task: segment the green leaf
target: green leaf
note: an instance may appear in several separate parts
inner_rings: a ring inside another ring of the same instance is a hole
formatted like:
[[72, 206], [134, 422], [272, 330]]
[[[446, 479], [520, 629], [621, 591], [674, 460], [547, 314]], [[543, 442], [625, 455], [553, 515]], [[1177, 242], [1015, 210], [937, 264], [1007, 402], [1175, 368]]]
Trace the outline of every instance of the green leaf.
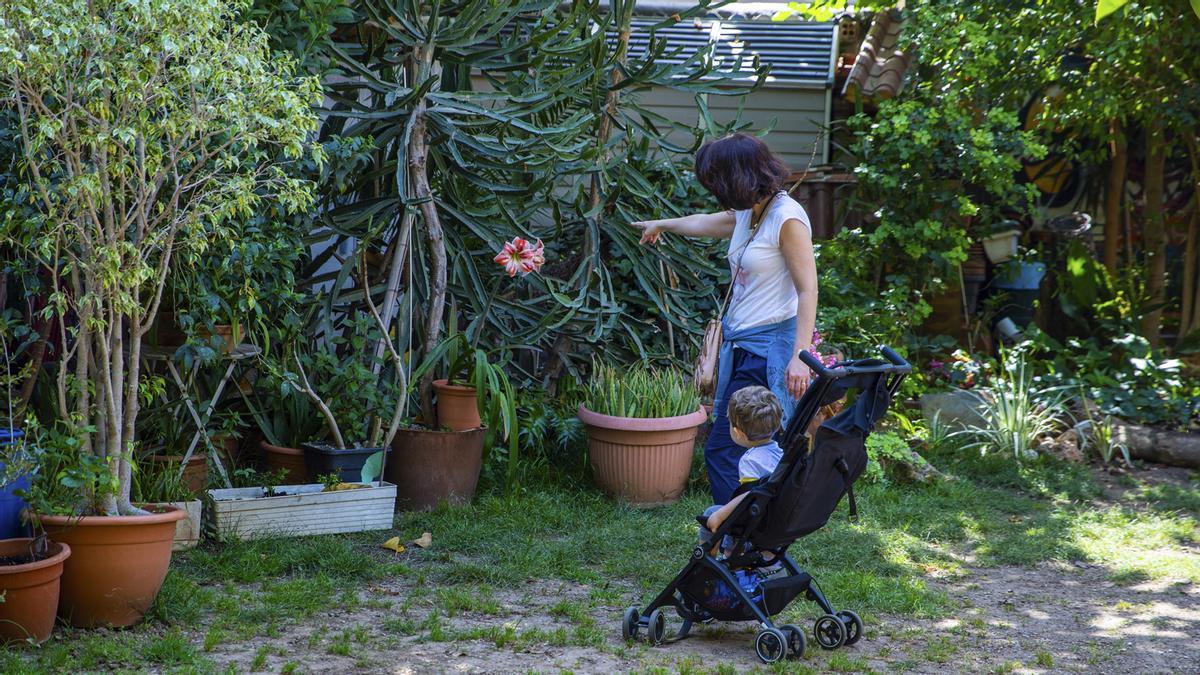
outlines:
[[1198, 19], [1200, 19], [1200, 0], [1190, 0], [1190, 4], [1192, 8]]
[[367, 484], [373, 482], [376, 478], [380, 476], [383, 468], [384, 451], [381, 450], [368, 457], [362, 468], [360, 477], [362, 483]]
[[[1130, 1], [1128, 0], [1097, 0], [1096, 21], [1097, 23], [1104, 18], [1120, 9]], [[1192, 0], [1192, 4], [1195, 9], [1198, 0]]]

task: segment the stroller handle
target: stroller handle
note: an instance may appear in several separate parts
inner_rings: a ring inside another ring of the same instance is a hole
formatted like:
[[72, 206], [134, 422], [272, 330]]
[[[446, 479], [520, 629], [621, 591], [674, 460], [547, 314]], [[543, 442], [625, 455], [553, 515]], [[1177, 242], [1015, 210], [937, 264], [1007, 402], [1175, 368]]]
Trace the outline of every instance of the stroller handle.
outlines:
[[818, 375], [824, 375], [827, 371], [827, 369], [821, 361], [812, 354], [809, 350], [806, 349], [799, 352], [799, 357], [803, 363], [809, 367], [812, 371]]
[[900, 374], [907, 374], [911, 372], [911, 365], [888, 346], [881, 346], [881, 353], [891, 365], [865, 366], [854, 366], [852, 362], [845, 364], [850, 370], [846, 370], [841, 363], [832, 370], [826, 367], [820, 360], [807, 350], [800, 351], [799, 358], [818, 376], [834, 375], [839, 377], [850, 372], [860, 373], [875, 372], [888, 372]]
[[907, 361], [888, 346], [881, 346], [881, 353], [894, 365], [901, 369], [906, 373], [911, 371], [911, 366]]

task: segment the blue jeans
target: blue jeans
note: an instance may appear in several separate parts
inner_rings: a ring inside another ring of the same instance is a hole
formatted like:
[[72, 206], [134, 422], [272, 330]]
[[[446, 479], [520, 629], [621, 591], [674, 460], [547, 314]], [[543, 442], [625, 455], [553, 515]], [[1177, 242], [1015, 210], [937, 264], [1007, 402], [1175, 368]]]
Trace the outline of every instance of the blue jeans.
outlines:
[[721, 505], [728, 503], [739, 484], [738, 462], [746, 450], [735, 443], [731, 437], [727, 413], [727, 401], [737, 390], [750, 386], [767, 386], [767, 362], [765, 358], [744, 350], [734, 348], [732, 356], [732, 367], [730, 381], [725, 393], [725, 401], [718, 402], [715, 416], [705, 448], [705, 462], [714, 504]]

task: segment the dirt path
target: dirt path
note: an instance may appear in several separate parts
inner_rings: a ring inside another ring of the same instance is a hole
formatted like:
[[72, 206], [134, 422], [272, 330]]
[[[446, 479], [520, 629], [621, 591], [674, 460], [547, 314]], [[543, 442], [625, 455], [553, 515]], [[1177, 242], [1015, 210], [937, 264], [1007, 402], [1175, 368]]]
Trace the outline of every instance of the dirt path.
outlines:
[[[619, 638], [620, 612], [635, 596], [627, 588], [594, 589], [579, 585], [538, 582], [485, 599], [483, 610], [466, 609], [449, 616], [435, 608], [435, 595], [407, 582], [389, 582], [363, 591], [364, 606], [290, 628], [273, 638], [221, 645], [207, 655], [219, 664], [274, 673], [291, 666], [300, 672], [431, 672], [486, 673], [571, 670], [577, 672], [630, 672], [662, 667], [672, 672], [694, 668], [711, 672], [724, 664], [732, 672], [746, 672], [760, 665], [752, 650], [753, 630], [749, 624], [718, 624], [698, 629], [688, 641], [667, 646], [625, 645]], [[928, 581], [963, 603], [958, 618], [931, 620], [876, 615], [868, 621], [866, 636], [858, 645], [830, 653], [811, 646], [802, 664], [816, 671], [1011, 672], [1163, 673], [1200, 672], [1200, 587], [1186, 583], [1158, 583], [1122, 587], [1107, 581], [1105, 571], [1096, 566], [1042, 566], [1031, 568], [966, 568], [966, 574], [952, 581]], [[792, 619], [807, 626], [817, 613], [801, 602]], [[591, 608], [571, 617], [569, 607]]]

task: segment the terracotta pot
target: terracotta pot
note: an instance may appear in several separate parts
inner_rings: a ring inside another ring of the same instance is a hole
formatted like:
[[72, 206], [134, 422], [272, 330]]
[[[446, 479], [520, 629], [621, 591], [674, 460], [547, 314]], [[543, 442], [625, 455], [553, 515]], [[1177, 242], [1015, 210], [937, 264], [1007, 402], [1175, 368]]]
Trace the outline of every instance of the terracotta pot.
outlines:
[[186, 341], [186, 336], [179, 327], [173, 311], [160, 310], [156, 317], [154, 327], [150, 335], [149, 344], [165, 347], [177, 347], [183, 345]]
[[468, 503], [472, 498], [477, 485], [482, 463], [482, 457], [486, 428], [477, 428], [468, 430], [452, 432], [400, 429], [394, 439], [385, 469], [385, 480], [397, 486], [396, 510], [424, 510], [432, 508], [444, 500], [454, 504]]
[[238, 465], [240, 445], [240, 439], [232, 435], [213, 435], [210, 440], [212, 444], [219, 454], [219, 458], [227, 472], [231, 471]]
[[451, 385], [445, 379], [433, 381], [433, 387], [437, 395], [437, 415], [439, 424], [453, 431], [464, 431], [481, 427], [482, 423], [478, 410], [477, 393], [474, 387]]
[[[183, 484], [192, 494], [201, 494], [208, 486], [208, 462], [206, 453], [194, 452], [183, 469]], [[183, 459], [183, 455], [151, 455], [150, 460], [158, 464], [169, 464], [175, 466], [176, 470]]]
[[679, 499], [685, 487], [693, 459], [698, 428], [708, 417], [703, 407], [692, 414], [668, 418], [630, 418], [601, 415], [581, 406], [577, 416], [587, 426], [589, 458], [600, 488], [615, 498], [636, 505], [656, 505], [673, 503]]
[[283, 469], [286, 473], [282, 484], [306, 484], [310, 482], [304, 450], [299, 449], [276, 446], [263, 441], [259, 443], [265, 460], [267, 471], [271, 472]]
[[[150, 344], [165, 347], [177, 347], [186, 343], [188, 337], [178, 324], [175, 312], [171, 311], [159, 311], [154, 328], [151, 333]], [[211, 331], [205, 326], [196, 326], [196, 335], [200, 338], [207, 341], [215, 335], [221, 339], [220, 349], [227, 354], [231, 353], [238, 345], [233, 338], [233, 325], [217, 324]]]
[[215, 326], [212, 331], [202, 326], [197, 329], [197, 334], [201, 339], [210, 340], [214, 335], [220, 338], [220, 350], [226, 354], [232, 353], [238, 345], [233, 336], [233, 326], [220, 324]]
[[[49, 542], [49, 557], [30, 563], [15, 565], [0, 565], [0, 593], [5, 598], [0, 604], [0, 643], [11, 645], [26, 643], [30, 638], [36, 644], [41, 644], [49, 638], [53, 630], [60, 594], [60, 579], [63, 573], [64, 563], [71, 554], [70, 546], [60, 542]], [[0, 540], [0, 556], [17, 556], [28, 552], [32, 539], [19, 538]]]
[[170, 562], [176, 523], [187, 516], [186, 511], [170, 506], [160, 506], [161, 512], [140, 516], [86, 516], [80, 517], [40, 515], [34, 516], [52, 539], [67, 544], [73, 553], [64, 566], [58, 614], [73, 626], [87, 628], [107, 626], [126, 627], [139, 623], [151, 606], [165, 578]]

